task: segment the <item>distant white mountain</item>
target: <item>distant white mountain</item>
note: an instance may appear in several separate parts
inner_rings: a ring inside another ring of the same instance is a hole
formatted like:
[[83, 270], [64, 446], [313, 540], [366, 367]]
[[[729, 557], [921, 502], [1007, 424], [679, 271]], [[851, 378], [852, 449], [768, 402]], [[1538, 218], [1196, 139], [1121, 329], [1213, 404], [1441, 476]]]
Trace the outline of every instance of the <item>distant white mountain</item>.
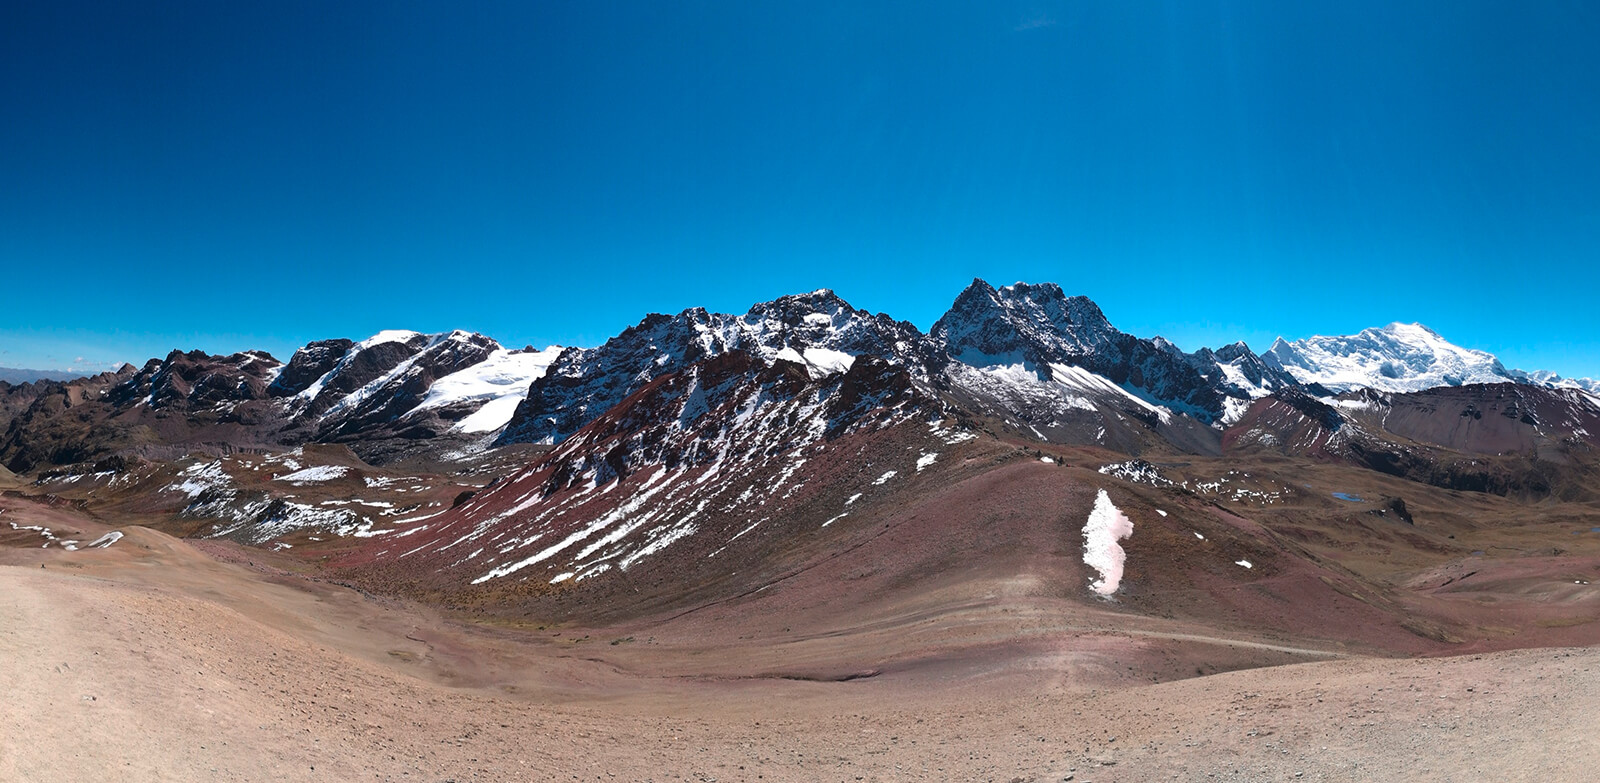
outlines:
[[1369, 388], [1392, 392], [1409, 392], [1442, 386], [1511, 382], [1520, 380], [1490, 353], [1455, 346], [1422, 324], [1393, 323], [1382, 328], [1370, 328], [1349, 336], [1316, 336], [1291, 342], [1279, 338], [1262, 357], [1269, 365], [1284, 370], [1302, 384], [1319, 384], [1335, 392], [1358, 388]]
[[1600, 380], [1589, 378], [1572, 379], [1563, 377], [1551, 371], [1535, 371], [1529, 372], [1515, 369], [1510, 371], [1519, 382], [1553, 388], [1572, 388], [1581, 389], [1596, 395], [1600, 395]]
[[1380, 328], [1370, 328], [1349, 336], [1316, 336], [1291, 342], [1280, 338], [1260, 357], [1267, 365], [1286, 372], [1303, 385], [1319, 384], [1335, 393], [1361, 387], [1392, 392], [1408, 392], [1443, 386], [1514, 382], [1552, 388], [1574, 388], [1600, 395], [1600, 381], [1588, 378], [1568, 379], [1548, 371], [1525, 371], [1506, 368], [1493, 354], [1454, 345], [1424, 325], [1396, 323]]

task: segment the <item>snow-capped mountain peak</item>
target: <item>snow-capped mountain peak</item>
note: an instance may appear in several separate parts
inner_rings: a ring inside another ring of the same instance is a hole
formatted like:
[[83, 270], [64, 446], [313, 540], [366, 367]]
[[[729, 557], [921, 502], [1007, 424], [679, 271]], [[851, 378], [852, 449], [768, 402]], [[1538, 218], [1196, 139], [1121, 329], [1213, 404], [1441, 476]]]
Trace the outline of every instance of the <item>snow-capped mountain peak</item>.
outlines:
[[1552, 371], [1541, 370], [1532, 372], [1513, 369], [1509, 373], [1519, 381], [1527, 384], [1552, 388], [1566, 388], [1579, 389], [1594, 395], [1600, 395], [1600, 380], [1592, 378], [1566, 378]]
[[743, 315], [712, 313], [696, 307], [673, 316], [652, 314], [599, 347], [565, 352], [550, 365], [548, 373], [531, 387], [527, 398], [516, 410], [498, 442], [557, 443], [658, 377], [683, 370], [700, 361], [740, 350], [768, 365], [781, 361], [801, 364], [813, 378], [846, 372], [860, 356], [876, 356], [906, 368], [914, 378], [926, 377], [926, 339], [913, 325], [854, 308], [830, 290], [823, 289], [755, 304]]
[[1292, 342], [1279, 338], [1262, 357], [1269, 365], [1287, 372], [1302, 384], [1318, 383], [1331, 390], [1338, 391], [1364, 387], [1393, 392], [1407, 392], [1442, 386], [1508, 382], [1517, 380], [1492, 354], [1451, 344], [1432, 329], [1420, 324], [1392, 323], [1382, 328], [1370, 328], [1350, 336], [1316, 336]]
[[952, 358], [974, 366], [1007, 365], [1025, 362], [1041, 366], [1070, 357], [1087, 355], [1121, 337], [1094, 302], [1083, 296], [1067, 297], [1056, 283], [1029, 284], [1021, 282], [997, 289], [980, 279], [975, 279], [929, 332], [935, 341], [943, 343]]

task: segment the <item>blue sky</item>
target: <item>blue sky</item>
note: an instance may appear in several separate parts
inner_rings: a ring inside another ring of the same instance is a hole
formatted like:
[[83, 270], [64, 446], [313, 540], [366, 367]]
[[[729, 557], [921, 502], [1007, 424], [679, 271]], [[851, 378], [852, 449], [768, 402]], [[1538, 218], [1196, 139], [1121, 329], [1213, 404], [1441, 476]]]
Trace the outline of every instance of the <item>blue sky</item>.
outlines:
[[0, 23], [0, 188], [0, 365], [60, 368], [142, 360], [175, 347], [222, 352], [261, 346], [284, 358], [305, 340], [395, 328], [480, 330], [509, 344], [596, 344], [648, 313], [696, 306], [735, 312], [779, 295], [829, 286], [855, 305], [929, 326], [971, 279], [1049, 281], [1094, 298], [1124, 331], [1165, 335], [1187, 349], [1244, 339], [1263, 350], [1275, 336], [1347, 333], [1397, 320], [1425, 322], [1456, 343], [1496, 352], [1508, 365], [1600, 376], [1600, 11], [1589, 2], [1167, 2], [641, 3], [11, 2]]

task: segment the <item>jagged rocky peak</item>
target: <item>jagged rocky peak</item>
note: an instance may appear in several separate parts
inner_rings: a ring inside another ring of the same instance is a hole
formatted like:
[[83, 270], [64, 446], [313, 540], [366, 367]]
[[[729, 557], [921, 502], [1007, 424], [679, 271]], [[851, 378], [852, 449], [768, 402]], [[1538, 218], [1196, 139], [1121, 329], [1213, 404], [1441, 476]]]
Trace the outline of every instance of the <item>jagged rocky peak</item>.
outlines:
[[826, 288], [757, 304], [740, 316], [711, 313], [702, 308], [687, 309], [674, 316], [651, 314], [598, 348], [565, 351], [531, 387], [497, 443], [557, 443], [657, 377], [679, 371], [696, 362], [733, 351], [742, 351], [767, 364], [782, 361], [803, 365], [814, 378], [846, 372], [858, 356], [874, 356], [904, 364], [918, 377], [926, 377], [927, 340], [913, 325], [857, 309]]
[[157, 409], [175, 406], [198, 408], [224, 402], [263, 399], [267, 394], [267, 389], [282, 363], [264, 351], [245, 351], [224, 356], [208, 354], [198, 350], [186, 352], [174, 350], [163, 359], [151, 359], [134, 375], [111, 389], [107, 397], [112, 404], [119, 405], [142, 401]]
[[355, 345], [354, 341], [342, 338], [311, 342], [297, 350], [268, 389], [274, 397], [294, 396], [305, 390], [332, 369]]
[[942, 345], [952, 358], [976, 366], [1025, 363], [1045, 364], [1091, 353], [1114, 342], [1120, 335], [1093, 301], [1083, 296], [1067, 297], [1058, 285], [1018, 283], [998, 289], [977, 278], [957, 298], [949, 311], [929, 331], [934, 341]]
[[866, 355], [895, 360], [913, 369], [919, 377], [926, 377], [926, 338], [913, 324], [857, 309], [828, 289], [821, 289], [810, 293], [787, 296], [753, 306], [745, 315], [726, 324], [719, 330], [728, 348], [746, 350], [768, 361], [783, 359], [807, 366], [812, 374], [818, 377], [847, 370], [855, 357]]
[[588, 480], [600, 485], [649, 466], [663, 465], [670, 470], [683, 470], [727, 458], [730, 453], [747, 453], [753, 444], [765, 454], [778, 443], [792, 447], [821, 438], [833, 437], [864, 421], [906, 415], [908, 405], [919, 400], [904, 370], [872, 357], [864, 357], [845, 373], [816, 379], [802, 366], [783, 360], [768, 362], [746, 351], [735, 349], [688, 365], [680, 371], [659, 376], [583, 427], [551, 454], [553, 470], [545, 490], [551, 492]]
[[1291, 342], [1279, 338], [1263, 357], [1268, 364], [1289, 374], [1302, 384], [1318, 384], [1335, 391], [1366, 387], [1396, 392], [1417, 391], [1434, 387], [1484, 383], [1501, 383], [1516, 380], [1492, 354], [1451, 344], [1433, 330], [1420, 324], [1393, 323], [1382, 328], [1370, 328], [1349, 336], [1317, 336]]
[[302, 417], [316, 417], [325, 413], [354, 392], [390, 372], [401, 363], [415, 355], [428, 345], [432, 338], [428, 335], [406, 330], [386, 330], [350, 346], [328, 371], [296, 395], [294, 405], [298, 415]]
[[1257, 398], [1277, 390], [1296, 386], [1297, 382], [1291, 375], [1273, 366], [1249, 348], [1245, 342], [1237, 341], [1212, 351], [1200, 349], [1222, 374], [1222, 384], [1249, 398]]
[[[1057, 284], [1017, 284], [997, 289], [980, 279], [972, 282], [930, 332], [930, 340], [956, 362], [945, 371], [952, 383], [980, 397], [1034, 399], [1053, 393], [1045, 387], [1007, 390], [998, 387], [1019, 384], [1030, 387], [1058, 380], [1078, 388], [1074, 366], [1105, 380], [1088, 384], [1111, 395], [1104, 399], [1120, 406], [1130, 396], [1171, 408], [1210, 423], [1225, 414], [1224, 393], [1193, 366], [1189, 358], [1169, 342], [1138, 338], [1115, 329], [1097, 305], [1084, 296], [1067, 297]], [[1032, 417], [1047, 424], [1072, 415], [1073, 402], [1065, 396], [1059, 405], [1034, 406]]]
[[[427, 397], [435, 381], [485, 361], [502, 347], [495, 341], [481, 334], [457, 330], [452, 332], [429, 335], [412, 334], [404, 339], [373, 344], [365, 348], [359, 343], [351, 350], [355, 360], [349, 367], [342, 365], [328, 374], [342, 373], [350, 379], [365, 377], [368, 373], [354, 374], [351, 368], [360, 366], [360, 356], [393, 346], [404, 346], [400, 351], [385, 351], [384, 365], [373, 364], [363, 368], [368, 370], [387, 365], [387, 369], [349, 392], [324, 411], [318, 429], [321, 436], [356, 433], [365, 428], [394, 421], [419, 406]], [[335, 377], [331, 386], [343, 386], [347, 382], [345, 377]]]
[[842, 325], [858, 311], [829, 289], [820, 289], [809, 293], [783, 296], [769, 302], [758, 303], [752, 306], [742, 319], [748, 324], [755, 325], [772, 320], [794, 328], [825, 328], [835, 325]]
[[[1150, 338], [1155, 347], [1165, 353], [1181, 356], [1187, 355], [1175, 344], [1160, 335]], [[1199, 355], [1204, 354], [1209, 356], [1211, 353], [1210, 349], [1203, 347], [1197, 351], [1195, 355]]]
[[1259, 358], [1244, 341], [1238, 341], [1221, 347], [1212, 352], [1218, 359], [1229, 362], [1259, 360]]

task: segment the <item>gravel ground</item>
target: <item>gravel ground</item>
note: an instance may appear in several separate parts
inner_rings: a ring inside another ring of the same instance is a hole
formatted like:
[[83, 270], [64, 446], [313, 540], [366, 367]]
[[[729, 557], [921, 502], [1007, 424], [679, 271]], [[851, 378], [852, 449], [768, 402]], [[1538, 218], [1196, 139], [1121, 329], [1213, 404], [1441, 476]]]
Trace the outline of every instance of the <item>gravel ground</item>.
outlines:
[[463, 632], [428, 613], [282, 580], [210, 560], [183, 544], [144, 530], [110, 549], [70, 553], [8, 552], [0, 569], [0, 781], [335, 780], [511, 781], [516, 780], [967, 780], [1022, 781], [1269, 780], [1591, 780], [1600, 764], [1600, 649], [1542, 649], [1429, 659], [1349, 658], [1245, 670], [1156, 684], [1094, 676], [1073, 665], [1076, 645], [1095, 646], [1102, 659], [1124, 649], [1102, 637], [1059, 640], [1055, 667], [1048, 655], [930, 668], [844, 682], [811, 682], [764, 678], [656, 676], [643, 649], [612, 660], [556, 645], [516, 644]]

